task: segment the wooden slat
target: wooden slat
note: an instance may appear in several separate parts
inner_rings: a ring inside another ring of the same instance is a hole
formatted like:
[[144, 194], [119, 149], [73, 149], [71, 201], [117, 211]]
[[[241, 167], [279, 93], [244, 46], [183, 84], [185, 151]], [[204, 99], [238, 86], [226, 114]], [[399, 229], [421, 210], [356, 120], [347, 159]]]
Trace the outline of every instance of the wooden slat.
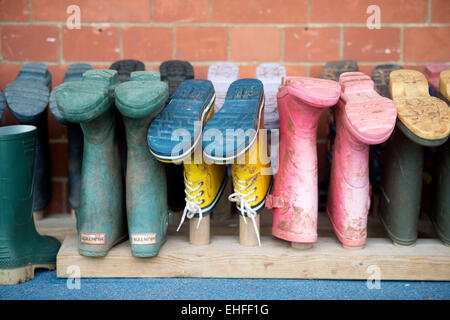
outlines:
[[419, 239], [414, 248], [397, 248], [387, 238], [370, 238], [363, 250], [352, 250], [344, 249], [335, 238], [320, 238], [312, 249], [301, 251], [291, 248], [290, 243], [267, 236], [262, 237], [262, 247], [249, 247], [241, 246], [237, 236], [212, 236], [210, 246], [189, 246], [186, 235], [171, 235], [157, 257], [149, 259], [133, 258], [131, 254], [129, 243], [125, 242], [112, 249], [105, 258], [93, 258], [83, 257], [78, 254], [76, 236], [71, 235], [66, 238], [57, 258], [57, 277], [67, 277], [66, 270], [71, 265], [79, 265], [82, 278], [120, 278], [135, 277], [139, 278], [166, 277], [235, 278], [291, 278], [314, 279], [367, 279], [371, 275], [369, 267], [374, 265], [381, 269], [381, 280], [450, 280], [450, 248], [445, 246], [438, 239]]

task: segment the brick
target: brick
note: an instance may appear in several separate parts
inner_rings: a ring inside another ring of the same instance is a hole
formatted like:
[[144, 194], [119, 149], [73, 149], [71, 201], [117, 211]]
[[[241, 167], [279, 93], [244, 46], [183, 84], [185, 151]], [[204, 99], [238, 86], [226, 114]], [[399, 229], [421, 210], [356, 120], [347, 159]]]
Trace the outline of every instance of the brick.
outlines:
[[194, 27], [188, 26], [186, 27], [178, 27], [176, 30], [176, 58], [180, 59], [196, 61], [203, 60], [226, 60], [227, 56], [227, 32], [226, 28], [220, 27]]
[[239, 77], [240, 79], [247, 78], [255, 78], [256, 76], [256, 69], [258, 65], [259, 64], [255, 64], [253, 65], [245, 65], [239, 66]]
[[32, 0], [32, 19], [38, 21], [66, 21], [70, 15], [66, 11], [68, 6], [77, 4], [80, 8], [81, 17], [81, 22], [150, 22], [150, 2], [147, 0], [129, 0], [125, 1], [121, 0], [57, 0]]
[[54, 142], [50, 144], [50, 154], [51, 172], [51, 176], [60, 178], [67, 177], [68, 173], [68, 146], [66, 142]]
[[450, 1], [448, 0], [432, 0], [431, 15], [431, 22], [434, 23], [449, 23], [450, 21]]
[[281, 31], [279, 28], [267, 27], [234, 27], [230, 29], [230, 59], [234, 61], [280, 61]]
[[48, 110], [47, 119], [48, 117], [48, 133], [49, 139], [56, 139], [60, 140], [63, 139], [67, 139], [67, 127], [58, 123], [53, 116], [50, 110]]
[[338, 0], [312, 0], [310, 11], [310, 22], [315, 23], [333, 22], [354, 23], [365, 23], [370, 16], [366, 12], [369, 5], [375, 4], [380, 7], [381, 18], [381, 23], [404, 22], [425, 22], [428, 13], [427, 0], [380, 0], [376, 1], [366, 0]]
[[404, 61], [409, 62], [444, 62], [449, 60], [450, 43], [449, 41], [450, 27], [431, 27], [423, 28], [414, 27], [410, 28], [405, 28], [404, 33]]
[[209, 66], [203, 66], [205, 65], [199, 66], [195, 66], [194, 64], [194, 74], [196, 79], [207, 79], [208, 75], [208, 72]]
[[123, 28], [122, 34], [123, 54], [127, 59], [135, 59], [143, 61], [163, 61], [171, 58], [173, 53], [173, 29], [166, 27], [131, 27], [127, 28]]
[[287, 76], [305, 76], [307, 75], [306, 68], [305, 66], [299, 65], [285, 65], [286, 73]]
[[52, 88], [54, 88], [60, 84], [62, 83], [64, 76], [67, 70], [69, 65], [68, 64], [66, 65], [50, 65], [49, 64], [48, 69], [52, 76]]
[[153, 12], [153, 22], [174, 22], [178, 23], [201, 22], [207, 22], [208, 20], [209, 0], [153, 0], [153, 4], [152, 8]]
[[54, 181], [52, 181], [51, 184], [52, 191], [52, 195], [51, 200], [49, 204], [45, 209], [45, 213], [47, 214], [52, 213], [63, 213], [67, 212], [65, 208], [66, 188], [65, 186], [66, 182]]
[[21, 65], [22, 64], [10, 64], [0, 63], [0, 88], [4, 91], [7, 84], [13, 82], [20, 69]]
[[324, 65], [315, 65], [309, 66], [309, 76], [312, 77], [317, 77], [323, 73], [323, 71], [325, 63], [322, 64]]
[[298, 61], [307, 61], [316, 62], [336, 59], [339, 55], [340, 30], [336, 27], [329, 28], [287, 28], [285, 31], [285, 44], [284, 49], [285, 61], [291, 62]]
[[58, 28], [55, 26], [6, 25], [1, 27], [2, 43], [1, 47], [3, 59], [7, 60], [22, 61], [59, 61], [59, 49]]
[[29, 17], [29, 0], [0, 0], [0, 21], [28, 21]]
[[85, 26], [80, 29], [71, 29], [63, 28], [62, 36], [63, 42], [63, 56], [65, 61], [111, 61], [118, 60], [120, 56], [119, 39], [119, 33], [117, 28], [113, 27], [87, 27]]
[[307, 23], [307, 0], [280, 0], [276, 1], [270, 0], [249, 0], [245, 1], [237, 0], [212, 0], [212, 9], [211, 20], [214, 22], [237, 23]]
[[400, 56], [400, 28], [386, 28], [370, 30], [363, 27], [349, 27], [344, 29], [344, 59], [354, 59], [358, 61], [397, 61]]

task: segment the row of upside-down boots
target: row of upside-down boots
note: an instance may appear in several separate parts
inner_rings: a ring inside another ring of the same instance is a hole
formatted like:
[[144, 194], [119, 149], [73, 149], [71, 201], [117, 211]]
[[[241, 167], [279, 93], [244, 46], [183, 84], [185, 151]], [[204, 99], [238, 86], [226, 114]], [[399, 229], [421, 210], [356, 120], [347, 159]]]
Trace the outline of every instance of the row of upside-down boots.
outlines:
[[[355, 60], [328, 63], [321, 77], [283, 77], [277, 94], [280, 134], [278, 165], [271, 195], [272, 175], [268, 138], [264, 129], [264, 105], [270, 100], [261, 81], [256, 79], [231, 80], [221, 107], [214, 109], [216, 94], [213, 82], [201, 79], [193, 80], [193, 69], [188, 62], [170, 61], [160, 66], [160, 72], [146, 71], [143, 64], [129, 60], [116, 63], [108, 70], [93, 70], [87, 63], [70, 66], [63, 83], [49, 94], [51, 77], [44, 64], [33, 63], [24, 65], [15, 81], [6, 88], [6, 101], [12, 114], [22, 123], [36, 125], [38, 134], [32, 126], [0, 128], [0, 161], [2, 189], [2, 206], [0, 248], [15, 248], [10, 242], [22, 242], [13, 253], [0, 255], [0, 260], [11, 277], [23, 277], [23, 261], [27, 260], [27, 273], [35, 267], [52, 265], [60, 244], [53, 238], [41, 237], [36, 233], [31, 213], [34, 192], [33, 211], [42, 210], [47, 199], [38, 193], [48, 194], [49, 182], [39, 177], [46, 169], [48, 150], [45, 109], [50, 96], [50, 110], [59, 123], [67, 124], [69, 141], [69, 201], [76, 213], [80, 255], [104, 257], [111, 247], [129, 237], [133, 257], [155, 257], [168, 236], [169, 209], [179, 210], [179, 183], [183, 182], [185, 202], [179, 229], [185, 220], [195, 218], [199, 225], [213, 210], [224, 190], [229, 166], [234, 191], [227, 199], [236, 203], [239, 214], [253, 226], [257, 242], [261, 244], [257, 219], [264, 206], [273, 210], [272, 235], [296, 244], [311, 244], [317, 241], [318, 177], [316, 138], [320, 115], [328, 108], [334, 106], [334, 132], [328, 199], [326, 209], [338, 239], [347, 247], [363, 247], [367, 236], [367, 218], [371, 201], [371, 185], [369, 177], [369, 146], [382, 144], [392, 136], [386, 147], [376, 146], [384, 156], [381, 179], [372, 179], [374, 191], [380, 194], [379, 216], [390, 237], [399, 245], [415, 244], [420, 207], [424, 147], [437, 147], [433, 193], [435, 197], [431, 219], [440, 238], [446, 245], [450, 243], [449, 158], [450, 111], [447, 103], [450, 96], [450, 71], [440, 72], [440, 87], [432, 92], [440, 98], [428, 96], [428, 81], [420, 72], [393, 65], [384, 65], [374, 69], [373, 79], [358, 71]], [[17, 239], [24, 225], [33, 230], [29, 239]], [[436, 85], [435, 74], [429, 73], [430, 83]], [[38, 147], [33, 148], [35, 134]]]

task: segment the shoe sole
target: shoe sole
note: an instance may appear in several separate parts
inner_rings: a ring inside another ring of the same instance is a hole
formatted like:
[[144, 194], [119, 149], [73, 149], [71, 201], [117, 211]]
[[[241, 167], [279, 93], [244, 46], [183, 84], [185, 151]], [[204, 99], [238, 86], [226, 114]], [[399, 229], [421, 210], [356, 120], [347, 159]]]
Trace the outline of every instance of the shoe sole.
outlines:
[[256, 141], [260, 128], [261, 124], [261, 118], [265, 101], [264, 95], [258, 107], [259, 108], [258, 117], [258, 124], [257, 128], [256, 133], [252, 140], [247, 147], [240, 151], [236, 154], [230, 157], [215, 157], [211, 155], [209, 155], [203, 151], [203, 154], [204, 158], [211, 162], [216, 163], [223, 164], [239, 158], [247, 152], [253, 145]]
[[22, 283], [30, 280], [34, 278], [34, 271], [39, 268], [51, 270], [56, 270], [56, 263], [52, 264], [37, 264], [29, 265], [22, 267], [10, 269], [4, 269], [0, 270], [0, 285], [12, 285]]
[[211, 101], [210, 101], [207, 106], [202, 113], [200, 121], [203, 124], [198, 135], [195, 139], [193, 145], [185, 152], [182, 155], [174, 157], [170, 156], [164, 156], [156, 153], [150, 149], [149, 149], [152, 155], [157, 159], [160, 161], [165, 162], [179, 162], [188, 157], [199, 143], [201, 140], [203, 129], [204, 122], [206, 118], [214, 104], [216, 96], [215, 94], [211, 97]]

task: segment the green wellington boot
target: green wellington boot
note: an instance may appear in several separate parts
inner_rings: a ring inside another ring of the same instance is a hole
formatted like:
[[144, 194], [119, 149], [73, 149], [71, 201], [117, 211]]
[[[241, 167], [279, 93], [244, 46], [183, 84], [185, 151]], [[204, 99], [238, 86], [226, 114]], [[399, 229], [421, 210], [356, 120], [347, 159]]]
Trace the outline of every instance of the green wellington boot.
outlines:
[[117, 80], [117, 70], [91, 70], [84, 73], [82, 82], [74, 82], [64, 83], [57, 88], [56, 99], [58, 107], [65, 119], [71, 122], [80, 123], [84, 136], [84, 145], [81, 184], [80, 205], [77, 215], [77, 225], [79, 236], [79, 251], [81, 255], [98, 257], [105, 256], [111, 247], [123, 240], [127, 237], [127, 230], [126, 219], [123, 201], [122, 174], [115, 131], [115, 125], [113, 107], [113, 95]]
[[20, 125], [16, 126], [6, 126], [0, 128], [0, 284], [15, 284], [29, 280], [34, 277], [34, 269], [38, 268], [55, 269], [56, 263], [56, 256], [60, 247], [59, 241], [52, 237], [39, 235], [35, 227], [32, 211], [34, 191], [34, 167], [36, 136], [37, 132], [36, 127], [27, 125]]
[[[448, 246], [450, 246], [450, 199], [449, 195], [450, 189], [450, 141], [447, 141], [445, 144], [437, 148], [436, 155], [436, 161], [433, 174], [433, 192], [434, 198], [433, 205], [433, 209], [430, 213], [430, 219], [441, 241]], [[447, 70], [440, 73], [439, 93], [438, 96], [450, 105], [450, 70]]]
[[160, 72], [148, 71], [138, 71], [131, 74], [130, 82], [124, 82], [115, 88], [115, 103], [123, 118], [125, 126], [127, 142], [126, 201], [129, 233], [132, 255], [136, 257], [152, 257], [158, 255], [160, 248], [166, 239], [168, 223], [167, 189], [164, 164], [156, 160], [149, 150], [147, 144], [147, 132], [150, 122], [164, 107], [169, 95], [167, 83], [160, 81]]
[[424, 158], [424, 147], [438, 147], [447, 141], [450, 130], [450, 114], [449, 109], [445, 102], [435, 97], [430, 97], [428, 91], [428, 83], [423, 74], [414, 70], [395, 70], [390, 73], [390, 92], [398, 111], [398, 117], [395, 130], [389, 142], [382, 174], [379, 216], [390, 237], [397, 246], [409, 246], [414, 245], [417, 238], [417, 229], [421, 206], [422, 177]]

